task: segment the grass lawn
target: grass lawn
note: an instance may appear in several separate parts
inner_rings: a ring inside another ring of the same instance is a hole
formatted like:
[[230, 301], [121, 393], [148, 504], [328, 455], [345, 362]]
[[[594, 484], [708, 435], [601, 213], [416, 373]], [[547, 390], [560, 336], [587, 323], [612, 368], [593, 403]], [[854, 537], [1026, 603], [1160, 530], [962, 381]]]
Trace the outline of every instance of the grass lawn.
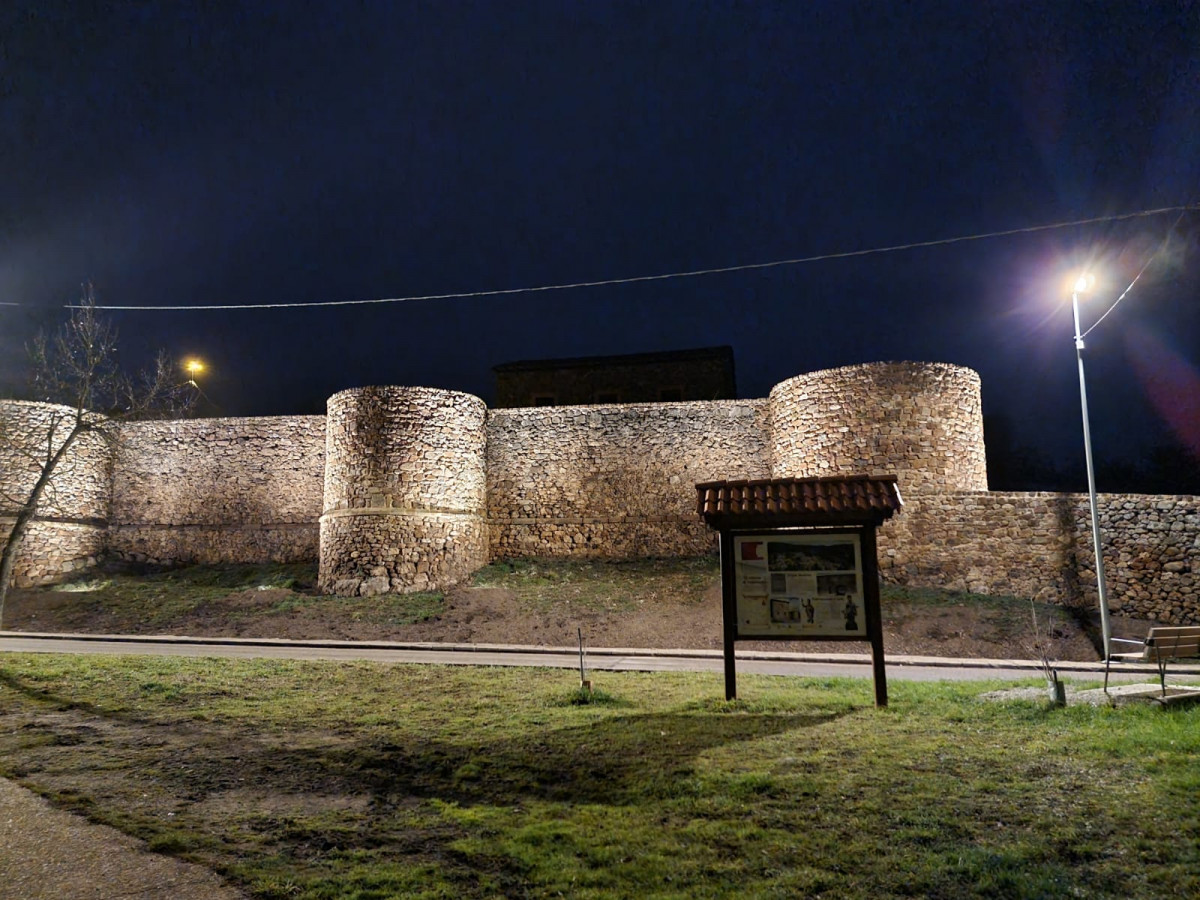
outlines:
[[581, 704], [569, 674], [557, 671], [390, 665], [14, 654], [0, 657], [0, 771], [66, 805], [146, 839], [154, 848], [204, 862], [265, 898], [510, 897], [648, 898], [1111, 897], [1159, 898], [1200, 896], [1200, 709], [1067, 707], [978, 699], [997, 684], [893, 683], [889, 709], [873, 709], [869, 681], [741, 677], [739, 702], [725, 704], [719, 674], [597, 673], [601, 696]]

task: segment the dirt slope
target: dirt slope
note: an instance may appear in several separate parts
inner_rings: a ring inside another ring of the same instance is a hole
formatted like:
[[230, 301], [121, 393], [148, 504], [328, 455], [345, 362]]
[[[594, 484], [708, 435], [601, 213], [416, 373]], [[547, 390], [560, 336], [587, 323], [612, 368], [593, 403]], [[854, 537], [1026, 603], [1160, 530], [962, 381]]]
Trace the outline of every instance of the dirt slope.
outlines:
[[[439, 596], [347, 598], [315, 596], [305, 568], [299, 577], [264, 576], [261, 567], [232, 578], [227, 570], [193, 569], [142, 576], [119, 576], [52, 589], [19, 590], [10, 593], [4, 619], [5, 629], [20, 631], [163, 634], [313, 639], [377, 640], [575, 646], [581, 634], [588, 647], [719, 649], [722, 635], [719, 579], [713, 561], [654, 561], [631, 563], [533, 563], [488, 567], [474, 581]], [[1032, 659], [1038, 656], [1029, 601], [885, 586], [883, 603], [885, 646], [887, 653], [959, 657]], [[1094, 626], [1061, 608], [1038, 606], [1039, 626], [1052, 659], [1095, 660]], [[864, 652], [866, 644], [808, 642], [787, 646], [787, 650]], [[1144, 623], [1117, 621], [1116, 634], [1144, 631]], [[780, 643], [744, 643], [744, 649], [782, 648]]]

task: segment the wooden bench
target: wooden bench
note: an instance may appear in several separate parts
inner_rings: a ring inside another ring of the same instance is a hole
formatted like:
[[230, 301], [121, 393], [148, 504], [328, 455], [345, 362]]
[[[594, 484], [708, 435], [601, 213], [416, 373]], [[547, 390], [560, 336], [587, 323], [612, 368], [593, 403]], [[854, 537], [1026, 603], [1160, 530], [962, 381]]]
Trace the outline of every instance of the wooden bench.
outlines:
[[1107, 694], [1110, 664], [1116, 662], [1153, 662], [1157, 665], [1162, 691], [1165, 696], [1165, 679], [1167, 661], [1200, 657], [1200, 626], [1155, 626], [1150, 628], [1145, 639], [1141, 641], [1116, 638], [1110, 638], [1112, 643], [1130, 644], [1142, 648], [1134, 651], [1116, 653], [1110, 652], [1106, 659], [1104, 690]]

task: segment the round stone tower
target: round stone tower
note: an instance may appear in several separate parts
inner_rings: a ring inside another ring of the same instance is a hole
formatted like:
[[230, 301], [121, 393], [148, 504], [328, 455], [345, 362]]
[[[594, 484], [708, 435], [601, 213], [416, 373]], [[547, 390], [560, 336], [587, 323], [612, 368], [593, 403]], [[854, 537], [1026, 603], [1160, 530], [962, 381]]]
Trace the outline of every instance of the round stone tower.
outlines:
[[858, 474], [897, 474], [902, 491], [987, 491], [979, 374], [970, 369], [943, 363], [888, 362], [843, 367], [800, 375], [774, 386], [769, 397], [772, 418], [771, 439], [771, 468], [773, 477], [811, 477]]
[[487, 562], [485, 450], [486, 405], [479, 398], [459, 392], [413, 387], [366, 387], [339, 392], [328, 400], [324, 510], [320, 523], [320, 589], [328, 594], [359, 595], [439, 589], [451, 585]]

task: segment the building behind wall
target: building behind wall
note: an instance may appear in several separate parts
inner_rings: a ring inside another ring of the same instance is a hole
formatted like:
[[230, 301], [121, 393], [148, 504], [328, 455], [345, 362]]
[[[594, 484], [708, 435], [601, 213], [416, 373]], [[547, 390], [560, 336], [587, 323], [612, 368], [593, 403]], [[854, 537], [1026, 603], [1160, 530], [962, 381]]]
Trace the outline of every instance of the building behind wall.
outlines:
[[496, 408], [689, 401], [735, 399], [736, 393], [733, 350], [728, 346], [652, 353], [511, 362], [494, 367], [496, 379]]

